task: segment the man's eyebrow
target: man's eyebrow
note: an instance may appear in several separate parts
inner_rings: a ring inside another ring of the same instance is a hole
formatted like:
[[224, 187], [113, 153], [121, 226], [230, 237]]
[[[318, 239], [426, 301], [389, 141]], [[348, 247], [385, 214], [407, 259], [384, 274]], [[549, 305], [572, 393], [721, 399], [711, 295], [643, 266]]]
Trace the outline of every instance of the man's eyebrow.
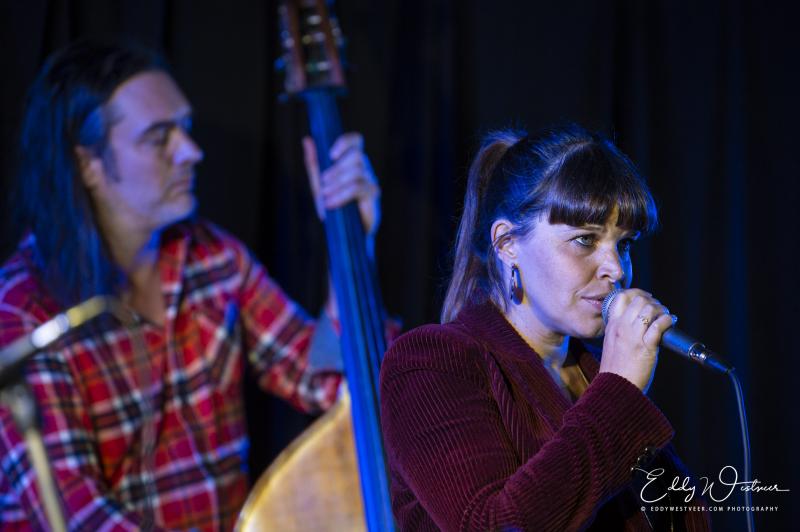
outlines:
[[190, 111], [183, 115], [172, 119], [160, 120], [151, 124], [141, 132], [139, 136], [143, 137], [154, 131], [158, 131], [166, 129], [170, 129], [177, 126], [185, 126], [187, 122], [191, 123], [193, 116], [192, 112]]
[[178, 120], [162, 120], [151, 124], [141, 132], [140, 136], [144, 136], [151, 132], [158, 130], [171, 128], [178, 124]]

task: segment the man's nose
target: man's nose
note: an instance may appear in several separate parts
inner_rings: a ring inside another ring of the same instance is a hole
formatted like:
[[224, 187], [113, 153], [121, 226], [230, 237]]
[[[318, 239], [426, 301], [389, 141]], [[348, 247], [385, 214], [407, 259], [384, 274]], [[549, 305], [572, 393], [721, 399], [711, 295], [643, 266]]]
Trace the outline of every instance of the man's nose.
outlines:
[[176, 149], [174, 153], [174, 161], [176, 165], [189, 164], [196, 164], [203, 160], [204, 155], [202, 150], [187, 131], [182, 128], [178, 127], [174, 133], [178, 136]]

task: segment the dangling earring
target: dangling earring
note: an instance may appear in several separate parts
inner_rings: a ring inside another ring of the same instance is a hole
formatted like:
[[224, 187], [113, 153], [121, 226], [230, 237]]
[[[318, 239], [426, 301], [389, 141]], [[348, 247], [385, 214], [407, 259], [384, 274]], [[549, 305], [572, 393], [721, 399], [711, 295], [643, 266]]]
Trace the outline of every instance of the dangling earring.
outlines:
[[509, 296], [511, 301], [516, 304], [521, 304], [523, 296], [522, 284], [519, 270], [516, 264], [512, 264], [511, 269], [511, 280], [510, 291]]

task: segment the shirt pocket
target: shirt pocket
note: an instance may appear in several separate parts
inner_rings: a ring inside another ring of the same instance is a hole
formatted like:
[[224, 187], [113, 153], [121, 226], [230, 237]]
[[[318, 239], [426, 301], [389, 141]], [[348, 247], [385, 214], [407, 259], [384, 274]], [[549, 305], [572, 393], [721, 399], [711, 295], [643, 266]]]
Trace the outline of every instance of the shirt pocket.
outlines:
[[196, 325], [198, 329], [198, 344], [197, 349], [203, 360], [208, 381], [212, 384], [216, 393], [222, 395], [221, 399], [241, 394], [241, 384], [243, 367], [242, 352], [242, 329], [239, 317], [239, 305], [234, 301], [229, 301], [221, 307], [210, 306], [202, 306], [195, 311], [194, 315]]

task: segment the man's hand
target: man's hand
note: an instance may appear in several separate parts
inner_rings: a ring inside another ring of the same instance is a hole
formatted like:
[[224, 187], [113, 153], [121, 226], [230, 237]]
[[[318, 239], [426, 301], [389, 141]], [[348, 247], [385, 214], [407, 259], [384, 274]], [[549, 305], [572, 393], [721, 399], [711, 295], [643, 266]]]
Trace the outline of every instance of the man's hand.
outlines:
[[316, 148], [312, 138], [306, 136], [303, 141], [305, 164], [320, 219], [324, 219], [326, 209], [334, 209], [342, 206], [353, 200], [357, 201], [366, 233], [370, 236], [376, 234], [380, 221], [380, 189], [368, 158], [363, 150], [363, 137], [358, 133], [345, 133], [338, 138], [330, 150], [330, 156], [333, 164], [320, 175]]

